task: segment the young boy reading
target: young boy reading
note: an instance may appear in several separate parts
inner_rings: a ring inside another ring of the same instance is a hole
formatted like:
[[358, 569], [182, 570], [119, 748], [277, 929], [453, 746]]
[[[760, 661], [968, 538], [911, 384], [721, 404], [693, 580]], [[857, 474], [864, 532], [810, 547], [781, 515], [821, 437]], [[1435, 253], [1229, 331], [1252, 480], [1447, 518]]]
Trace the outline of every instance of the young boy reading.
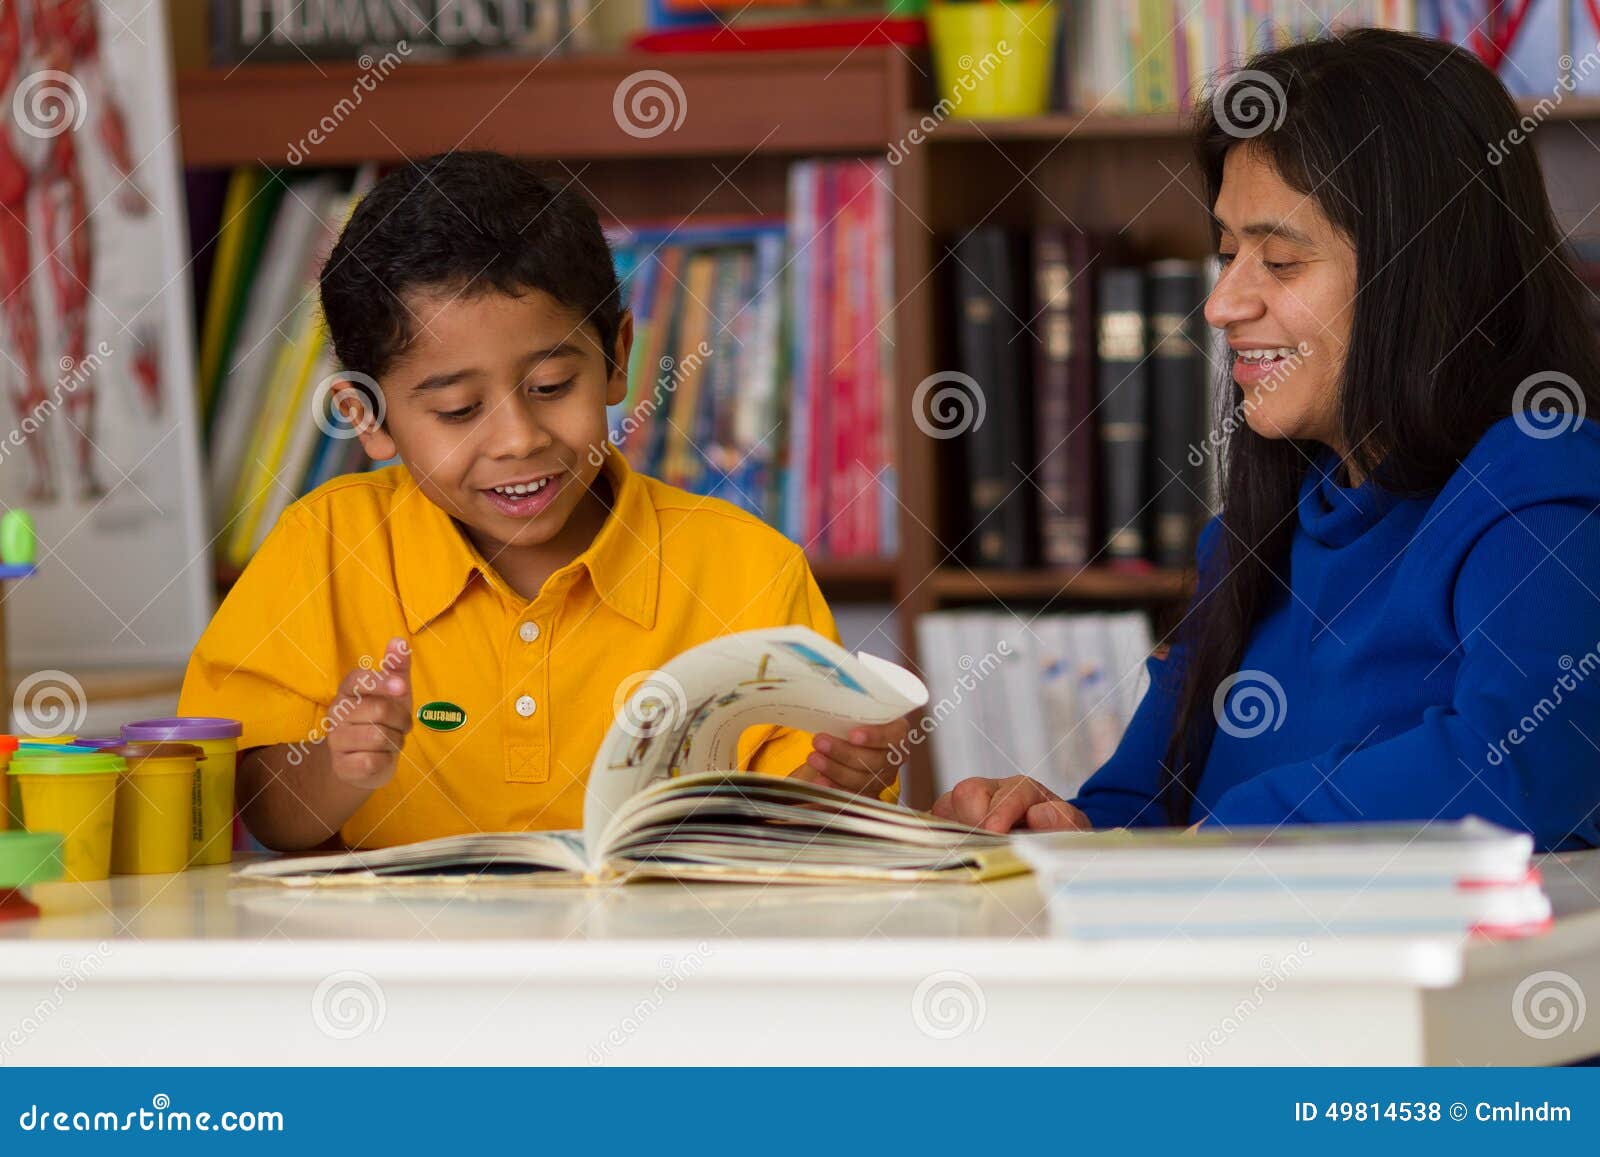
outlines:
[[[797, 623], [836, 639], [834, 624], [800, 548], [749, 514], [634, 473], [607, 440], [606, 407], [624, 401], [633, 327], [596, 214], [583, 198], [497, 153], [454, 153], [409, 164], [382, 178], [352, 213], [320, 276], [321, 302], [335, 353], [349, 378], [335, 396], [372, 459], [402, 463], [332, 481], [289, 507], [198, 641], [186, 674], [179, 711], [243, 720], [238, 792], [243, 819], [260, 841], [281, 851], [314, 847], [337, 835], [348, 847], [376, 847], [465, 832], [581, 827], [586, 772], [618, 704], [671, 656], [722, 633]], [[740, 767], [876, 794], [893, 784], [890, 750], [907, 732], [900, 723], [815, 737], [774, 727], [747, 731], [740, 744]]]

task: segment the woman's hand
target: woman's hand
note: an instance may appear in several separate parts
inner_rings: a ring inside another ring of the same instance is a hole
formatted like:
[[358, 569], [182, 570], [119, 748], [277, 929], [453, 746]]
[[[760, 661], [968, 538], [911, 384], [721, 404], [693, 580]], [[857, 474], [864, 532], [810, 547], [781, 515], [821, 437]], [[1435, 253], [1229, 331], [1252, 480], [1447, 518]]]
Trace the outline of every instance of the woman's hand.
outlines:
[[968, 778], [934, 802], [932, 810], [935, 815], [1003, 834], [1020, 826], [1033, 831], [1092, 830], [1092, 824], [1083, 813], [1030, 777], [1016, 776], [1003, 779]]

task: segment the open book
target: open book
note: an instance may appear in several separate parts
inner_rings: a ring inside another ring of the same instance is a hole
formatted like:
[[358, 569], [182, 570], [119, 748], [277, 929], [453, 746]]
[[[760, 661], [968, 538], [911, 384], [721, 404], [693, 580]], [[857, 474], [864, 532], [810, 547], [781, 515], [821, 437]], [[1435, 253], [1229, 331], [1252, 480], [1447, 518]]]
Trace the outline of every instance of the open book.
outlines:
[[927, 691], [915, 674], [866, 653], [854, 656], [803, 626], [726, 635], [685, 652], [650, 674], [626, 695], [590, 769], [582, 830], [461, 835], [379, 850], [293, 858], [247, 865], [235, 872], [236, 880], [308, 886], [458, 880], [465, 874], [508, 883], [569, 883], [621, 877], [803, 882], [858, 880], [975, 880], [1026, 871], [1005, 838], [872, 799], [788, 778], [720, 770], [736, 765], [738, 739], [747, 727], [766, 723], [842, 735], [858, 724], [887, 723], [927, 703]]

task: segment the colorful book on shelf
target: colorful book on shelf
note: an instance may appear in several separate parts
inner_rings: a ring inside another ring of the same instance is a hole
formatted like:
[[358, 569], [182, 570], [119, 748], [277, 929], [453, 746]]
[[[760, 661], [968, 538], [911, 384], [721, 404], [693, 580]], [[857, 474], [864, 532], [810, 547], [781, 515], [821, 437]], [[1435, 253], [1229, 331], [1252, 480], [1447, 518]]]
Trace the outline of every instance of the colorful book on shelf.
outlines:
[[224, 198], [215, 256], [211, 269], [201, 340], [199, 375], [201, 413], [208, 429], [242, 322], [247, 301], [277, 207], [283, 193], [283, 183], [257, 166], [244, 166], [230, 173]]
[[250, 461], [247, 455], [285, 341], [285, 328], [315, 284], [320, 257], [334, 242], [326, 216], [335, 208], [339, 179], [328, 173], [295, 183], [292, 194], [282, 199], [273, 218], [263, 255], [241, 298], [245, 303], [238, 339], [227, 360], [227, 367], [216, 394], [208, 451], [210, 505], [215, 525], [221, 530], [238, 511], [239, 487]]

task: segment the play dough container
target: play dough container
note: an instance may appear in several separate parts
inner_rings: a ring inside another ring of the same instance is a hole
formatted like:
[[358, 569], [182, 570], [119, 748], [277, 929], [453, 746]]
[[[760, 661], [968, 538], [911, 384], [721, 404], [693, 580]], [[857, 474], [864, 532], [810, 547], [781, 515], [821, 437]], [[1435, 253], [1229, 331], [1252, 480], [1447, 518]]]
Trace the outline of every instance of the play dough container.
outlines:
[[196, 764], [205, 758], [200, 747], [194, 744], [158, 743], [127, 743], [103, 749], [104, 754], [124, 758], [128, 769], [117, 786], [111, 869], [118, 876], [181, 872], [189, 862]]
[[18, 748], [18, 739], [11, 735], [0, 735], [0, 832], [18, 826], [9, 820], [10, 806], [10, 790], [8, 768], [13, 754]]
[[8, 774], [16, 781], [22, 823], [29, 833], [55, 832], [64, 837], [64, 878], [81, 882], [105, 879], [110, 873], [117, 784], [127, 765], [121, 757], [97, 753], [18, 752], [12, 759]]
[[235, 791], [234, 787], [239, 738], [242, 734], [242, 725], [238, 720], [210, 717], [172, 717], [125, 724], [121, 731], [126, 742], [172, 742], [193, 744], [201, 748], [204, 756], [194, 776], [190, 836], [190, 864], [196, 866], [224, 864], [231, 862]]
[[38, 909], [24, 897], [21, 889], [31, 884], [58, 879], [62, 873], [62, 840], [58, 833], [0, 832], [0, 920], [38, 916]]

